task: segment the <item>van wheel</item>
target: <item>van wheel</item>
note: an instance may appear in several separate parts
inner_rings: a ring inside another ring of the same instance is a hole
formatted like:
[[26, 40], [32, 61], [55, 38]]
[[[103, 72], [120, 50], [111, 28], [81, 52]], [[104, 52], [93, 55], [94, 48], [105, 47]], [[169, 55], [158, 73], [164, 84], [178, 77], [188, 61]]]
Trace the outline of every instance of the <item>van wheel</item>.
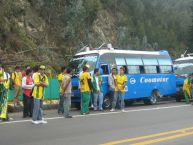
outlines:
[[158, 100], [158, 99], [160, 96], [160, 95], [159, 91], [153, 91], [152, 94], [152, 96], [148, 98], [144, 99], [144, 104], [147, 105], [152, 105], [157, 104]]
[[105, 96], [103, 103], [103, 109], [111, 109], [112, 103], [112, 101], [110, 97], [109, 96]]

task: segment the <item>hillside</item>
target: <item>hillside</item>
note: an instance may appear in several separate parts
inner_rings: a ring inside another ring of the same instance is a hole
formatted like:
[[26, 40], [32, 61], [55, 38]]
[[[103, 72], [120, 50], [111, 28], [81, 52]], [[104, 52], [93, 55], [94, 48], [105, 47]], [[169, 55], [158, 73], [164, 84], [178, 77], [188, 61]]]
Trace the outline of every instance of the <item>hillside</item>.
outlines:
[[[150, 50], [157, 50], [164, 49], [168, 50], [174, 58], [179, 56], [188, 46], [188, 35], [189, 27], [191, 24], [191, 10], [192, 0], [110, 0], [0, 0], [0, 49], [1, 61], [2, 61], [10, 65], [17, 64], [21, 65], [28, 64], [44, 63], [57, 70], [61, 64], [69, 60], [74, 53], [83, 46], [88, 45], [91, 47], [95, 47], [100, 46], [103, 42], [108, 43], [112, 43], [114, 47], [119, 47], [125, 49]], [[193, 52], [191, 48], [189, 50]]]

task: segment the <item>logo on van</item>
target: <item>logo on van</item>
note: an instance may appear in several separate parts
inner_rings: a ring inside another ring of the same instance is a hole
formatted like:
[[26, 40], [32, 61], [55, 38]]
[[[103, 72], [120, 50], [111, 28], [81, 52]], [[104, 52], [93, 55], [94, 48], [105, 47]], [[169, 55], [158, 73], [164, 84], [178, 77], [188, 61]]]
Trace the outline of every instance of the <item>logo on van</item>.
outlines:
[[135, 84], [136, 83], [136, 79], [135, 78], [131, 78], [130, 80], [130, 84]]

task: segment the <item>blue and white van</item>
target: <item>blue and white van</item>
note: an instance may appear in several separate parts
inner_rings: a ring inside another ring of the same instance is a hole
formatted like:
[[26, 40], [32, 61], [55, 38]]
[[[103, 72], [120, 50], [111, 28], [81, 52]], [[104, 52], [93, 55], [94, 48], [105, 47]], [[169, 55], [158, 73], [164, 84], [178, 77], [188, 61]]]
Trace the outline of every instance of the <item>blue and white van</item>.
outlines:
[[79, 75], [84, 65], [89, 65], [90, 69], [90, 73], [92, 74], [95, 68], [100, 68], [102, 73], [103, 81], [104, 107], [110, 109], [111, 99], [108, 82], [108, 76], [111, 72], [112, 66], [116, 66], [119, 71], [120, 66], [125, 68], [125, 72], [128, 78], [127, 86], [128, 90], [125, 95], [125, 103], [130, 103], [134, 100], [139, 100], [137, 99], [144, 100], [144, 104], [153, 104], [157, 103], [159, 97], [172, 95], [176, 93], [176, 79], [175, 75], [173, 71], [173, 64], [170, 56], [168, 52], [164, 50], [162, 51], [141, 51], [125, 50], [115, 49], [111, 47], [107, 48], [103, 48], [91, 50], [87, 47], [86, 51], [77, 53], [70, 62], [69, 67], [73, 68], [74, 75], [72, 80], [73, 90], [72, 102], [76, 103], [80, 103], [80, 97], [81, 97], [79, 89]]

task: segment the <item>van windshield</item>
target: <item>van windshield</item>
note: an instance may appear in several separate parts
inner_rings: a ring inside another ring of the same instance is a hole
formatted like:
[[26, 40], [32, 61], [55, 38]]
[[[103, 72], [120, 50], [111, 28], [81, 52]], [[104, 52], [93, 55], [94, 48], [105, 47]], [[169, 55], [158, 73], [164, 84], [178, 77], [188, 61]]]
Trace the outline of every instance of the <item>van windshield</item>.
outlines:
[[98, 59], [98, 55], [96, 54], [94, 55], [86, 55], [76, 56], [70, 61], [69, 66], [73, 71], [73, 73], [77, 74], [81, 72], [82, 71], [82, 67], [86, 65], [89, 66], [89, 70], [92, 71], [93, 71], [96, 65], [97, 59]]
[[174, 66], [174, 70], [175, 74], [183, 76], [185, 76], [185, 77], [189, 74], [193, 73], [193, 63], [182, 63], [180, 64], [175, 64]]

